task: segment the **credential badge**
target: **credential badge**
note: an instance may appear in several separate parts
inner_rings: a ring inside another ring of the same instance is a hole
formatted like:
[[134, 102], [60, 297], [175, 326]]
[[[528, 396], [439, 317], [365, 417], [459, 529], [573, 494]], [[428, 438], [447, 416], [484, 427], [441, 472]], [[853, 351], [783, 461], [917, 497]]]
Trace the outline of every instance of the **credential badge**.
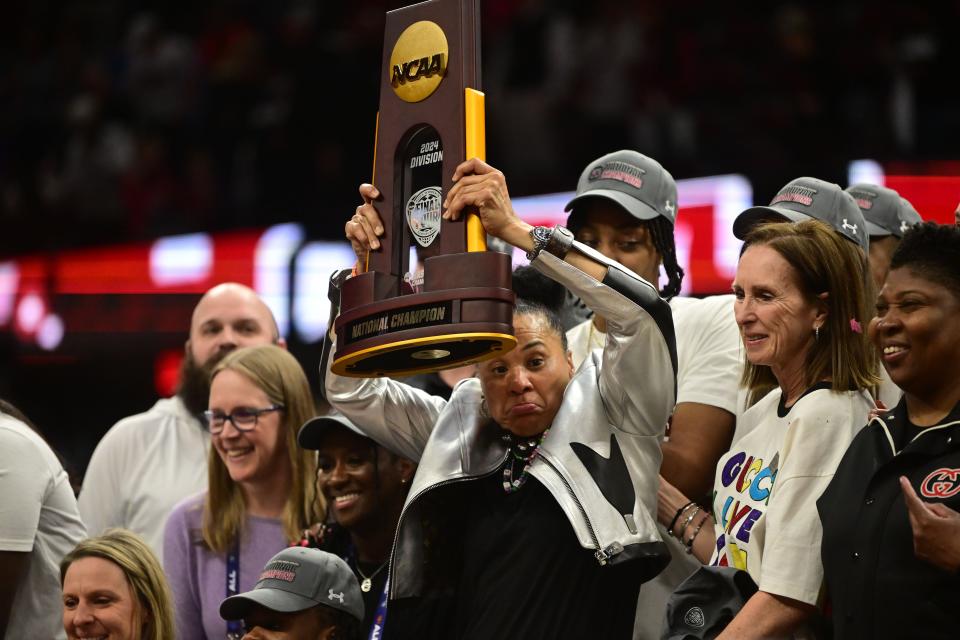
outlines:
[[424, 247], [428, 247], [438, 235], [441, 227], [441, 208], [442, 198], [440, 188], [433, 186], [424, 188], [414, 193], [406, 203], [406, 218], [409, 229], [418, 243]]

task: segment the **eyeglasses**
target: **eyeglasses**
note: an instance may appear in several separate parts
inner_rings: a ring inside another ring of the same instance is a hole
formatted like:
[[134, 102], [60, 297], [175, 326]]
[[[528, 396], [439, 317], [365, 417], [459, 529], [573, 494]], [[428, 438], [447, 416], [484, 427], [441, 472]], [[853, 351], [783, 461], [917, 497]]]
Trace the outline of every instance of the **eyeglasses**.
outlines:
[[221, 412], [208, 410], [203, 412], [204, 417], [207, 422], [210, 433], [215, 435], [221, 433], [226, 422], [230, 421], [236, 429], [241, 432], [246, 432], [254, 429], [260, 415], [274, 411], [279, 411], [284, 409], [283, 405], [274, 405], [261, 409], [247, 408], [245, 407], [234, 409], [231, 413], [227, 414]]

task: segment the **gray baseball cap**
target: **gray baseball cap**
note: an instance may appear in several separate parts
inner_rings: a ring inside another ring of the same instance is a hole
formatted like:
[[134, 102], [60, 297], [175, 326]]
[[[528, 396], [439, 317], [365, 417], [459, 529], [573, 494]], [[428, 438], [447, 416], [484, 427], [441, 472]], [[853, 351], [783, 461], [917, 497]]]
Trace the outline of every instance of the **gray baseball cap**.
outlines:
[[882, 186], [865, 183], [858, 183], [847, 188], [846, 192], [853, 196], [865, 219], [869, 236], [894, 236], [901, 239], [906, 230], [917, 224], [923, 223], [923, 219], [909, 201], [899, 195], [895, 190]]
[[323, 436], [332, 428], [344, 428], [365, 438], [370, 438], [358, 428], [355, 424], [342, 414], [335, 412], [327, 415], [314, 417], [303, 424], [298, 433], [298, 442], [301, 448], [315, 450], [319, 449]]
[[273, 556], [264, 568], [253, 590], [226, 598], [221, 602], [219, 611], [223, 620], [238, 620], [244, 618], [255, 604], [275, 612], [286, 613], [300, 612], [318, 605], [322, 605], [343, 611], [362, 622], [364, 614], [364, 604], [358, 583], [352, 571], [345, 561], [335, 555], [317, 549], [300, 547], [290, 547]]
[[633, 150], [621, 150], [603, 156], [592, 162], [586, 167], [579, 178], [576, 195], [564, 208], [568, 212], [577, 204], [588, 198], [600, 197], [611, 200], [622, 207], [631, 215], [641, 220], [648, 220], [663, 216], [675, 224], [677, 203], [677, 186], [672, 176], [655, 160]]
[[676, 588], [667, 603], [666, 616], [661, 636], [661, 640], [688, 640], [714, 638], [724, 629], [757, 590], [757, 586], [747, 572], [733, 567], [705, 566], [699, 568]]
[[866, 254], [869, 249], [869, 240], [863, 215], [854, 198], [836, 184], [810, 177], [803, 177], [793, 180], [779, 190], [768, 206], [751, 207], [738, 215], [733, 224], [733, 234], [743, 240], [756, 225], [766, 222], [797, 222], [809, 219], [818, 219], [830, 225], [842, 236], [860, 246]]

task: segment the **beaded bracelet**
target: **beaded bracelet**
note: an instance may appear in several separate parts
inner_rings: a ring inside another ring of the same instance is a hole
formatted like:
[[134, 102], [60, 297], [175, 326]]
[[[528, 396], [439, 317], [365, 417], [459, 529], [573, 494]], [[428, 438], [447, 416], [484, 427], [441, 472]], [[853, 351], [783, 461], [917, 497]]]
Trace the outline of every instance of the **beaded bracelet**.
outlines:
[[699, 511], [700, 513], [701, 507], [697, 504], [695, 508], [686, 519], [678, 533], [677, 537], [682, 543], [684, 534], [687, 528], [691, 523]]
[[692, 554], [692, 547], [695, 540], [701, 529], [706, 521], [710, 518], [710, 514], [706, 513], [694, 530], [690, 538], [683, 542], [685, 548], [686, 554]]
[[668, 534], [673, 535], [673, 528], [677, 521], [680, 516], [686, 509], [695, 504], [695, 501], [690, 501], [681, 507], [677, 510], [667, 529]]

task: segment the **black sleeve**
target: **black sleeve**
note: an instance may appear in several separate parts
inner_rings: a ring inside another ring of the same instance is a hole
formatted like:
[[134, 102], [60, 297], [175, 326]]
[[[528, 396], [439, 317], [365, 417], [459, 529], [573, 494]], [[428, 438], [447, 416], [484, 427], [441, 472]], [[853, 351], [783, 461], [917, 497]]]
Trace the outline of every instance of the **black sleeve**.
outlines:
[[332, 343], [330, 336], [334, 323], [340, 312], [341, 290], [342, 285], [352, 272], [351, 268], [334, 272], [331, 276], [328, 288], [328, 298], [330, 302], [330, 310], [327, 329], [324, 333], [319, 371], [320, 371], [320, 394], [326, 401], [326, 376]]

